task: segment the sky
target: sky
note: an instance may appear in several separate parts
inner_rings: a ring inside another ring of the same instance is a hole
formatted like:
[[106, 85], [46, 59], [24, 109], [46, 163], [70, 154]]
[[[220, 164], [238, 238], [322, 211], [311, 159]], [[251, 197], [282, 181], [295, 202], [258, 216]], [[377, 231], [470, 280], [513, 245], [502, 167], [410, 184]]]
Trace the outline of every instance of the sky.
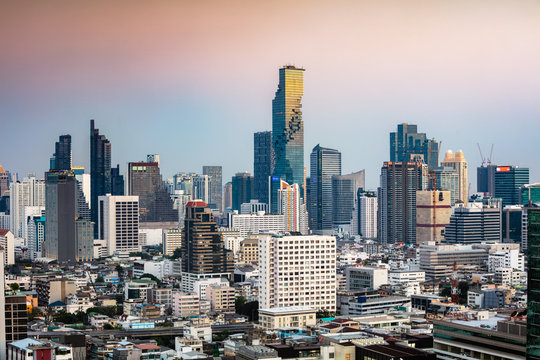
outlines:
[[540, 181], [540, 2], [515, 0], [303, 1], [234, 1], [50, 0], [46, 1], [7, 0], [0, 3], [0, 163], [7, 170], [23, 176], [30, 172], [43, 176], [59, 135], [72, 134], [73, 164], [89, 167], [89, 119], [95, 119], [97, 128], [111, 140], [113, 164], [119, 163], [123, 172], [130, 161], [145, 160], [146, 154], [159, 153], [164, 178], [180, 171], [202, 172], [202, 165], [223, 165], [224, 183], [236, 172], [253, 170], [253, 132], [271, 130], [271, 101], [277, 88], [278, 68], [289, 63], [305, 68], [303, 108], [306, 167], [312, 148], [318, 144], [342, 151], [343, 174], [365, 169], [367, 188], [377, 188], [382, 161], [389, 160], [389, 134], [401, 122], [418, 124], [419, 130], [441, 142], [441, 151], [462, 149], [469, 164], [470, 191], [476, 191], [476, 168], [481, 162], [477, 142], [486, 157], [494, 144], [492, 162], [499, 165], [517, 165], [531, 168], [531, 182]]

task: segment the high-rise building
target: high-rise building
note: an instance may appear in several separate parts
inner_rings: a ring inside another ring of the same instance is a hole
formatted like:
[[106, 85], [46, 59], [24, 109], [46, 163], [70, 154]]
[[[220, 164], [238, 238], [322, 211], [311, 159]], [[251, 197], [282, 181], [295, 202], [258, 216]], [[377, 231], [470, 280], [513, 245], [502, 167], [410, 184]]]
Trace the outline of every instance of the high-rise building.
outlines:
[[120, 196], [124, 195], [125, 191], [125, 188], [124, 177], [120, 172], [119, 164], [118, 163], [116, 167], [111, 169], [111, 195]]
[[209, 196], [208, 200], [210, 208], [220, 209], [218, 210], [223, 211], [222, 206], [222, 166], [203, 166], [203, 175], [207, 175], [209, 183]]
[[76, 240], [76, 235], [77, 201], [77, 185], [74, 174], [71, 170], [52, 170], [46, 173], [46, 202], [45, 209], [46, 213], [45, 240], [42, 244], [44, 257], [55, 259], [60, 262], [71, 261], [77, 261], [78, 255], [78, 250]]
[[527, 254], [528, 273], [527, 296], [527, 359], [536, 360], [540, 359], [540, 274], [537, 269], [540, 268], [540, 204], [532, 204], [524, 208], [527, 210], [527, 241], [528, 245]]
[[224, 211], [229, 208], [232, 208], [232, 182], [229, 182], [224, 185], [223, 196], [223, 209]]
[[76, 261], [90, 261], [93, 259], [94, 251], [94, 224], [87, 219], [81, 218], [77, 218], [75, 221], [75, 241], [77, 254], [76, 255]]
[[527, 184], [523, 185], [520, 187], [521, 199], [521, 205], [527, 205], [531, 203], [540, 203], [540, 183], [537, 183], [533, 184]]
[[449, 191], [429, 190], [431, 191], [417, 191], [416, 196], [416, 245], [429, 242], [441, 243], [444, 237], [445, 226], [449, 225], [452, 209], [450, 203], [451, 196]]
[[5, 313], [6, 325], [5, 329], [6, 333], [6, 342], [9, 343], [28, 338], [27, 329], [28, 315], [26, 301], [26, 295], [20, 293], [5, 296]]
[[279, 192], [279, 206], [278, 210], [279, 214], [283, 215], [284, 223], [284, 231], [291, 232], [300, 233], [304, 235], [308, 235], [308, 215], [306, 210], [306, 206], [302, 201], [300, 195], [300, 190], [298, 184], [290, 185], [282, 180]]
[[417, 125], [403, 123], [398, 125], [396, 132], [390, 132], [390, 162], [403, 162], [420, 161], [429, 165], [429, 170], [432, 171], [437, 168], [439, 151], [439, 144], [433, 139], [428, 139], [425, 133], [417, 133]]
[[365, 171], [363, 170], [357, 172], [345, 175], [333, 175], [332, 179], [333, 227], [347, 227], [350, 234], [354, 235], [358, 234], [358, 208], [357, 195], [359, 190], [365, 188]]
[[244, 237], [250, 234], [257, 234], [265, 232], [281, 232], [285, 231], [285, 224], [284, 215], [278, 214], [268, 214], [261, 212], [243, 215], [244, 214], [238, 214], [236, 211], [229, 214], [228, 225], [229, 223], [229, 228], [239, 229], [240, 236]]
[[254, 198], [263, 203], [269, 204], [269, 181], [273, 171], [274, 163], [274, 159], [272, 143], [272, 131], [265, 131], [263, 132], [258, 132], [254, 133]]
[[502, 213], [502, 239], [503, 243], [522, 243], [523, 224], [524, 208], [522, 205], [511, 205], [503, 208]]
[[313, 150], [310, 157], [311, 166], [310, 167], [310, 184], [311, 188], [310, 197], [309, 216], [310, 220], [309, 224], [309, 228], [315, 231], [329, 230], [333, 229], [333, 205], [332, 182], [332, 176], [337, 175], [341, 175], [341, 154], [338, 150], [326, 148], [316, 145]]
[[181, 248], [181, 245], [183, 229], [181, 228], [170, 228], [163, 231], [163, 254], [169, 256], [173, 256], [176, 249]]
[[85, 174], [84, 167], [72, 167], [72, 170], [75, 176], [77, 183], [77, 205], [78, 209], [79, 217], [89, 220], [91, 219], [91, 215], [90, 204], [91, 198], [90, 191], [91, 193], [90, 184], [90, 174]]
[[385, 162], [381, 170], [381, 185], [378, 192], [378, 235], [380, 242], [385, 244], [398, 242], [413, 243], [416, 241], [416, 191], [427, 189], [428, 183], [428, 170], [426, 165], [421, 162]]
[[358, 197], [358, 215], [357, 213], [358, 225], [357, 234], [361, 236], [362, 238], [375, 239], [377, 238], [377, 218], [378, 200], [374, 192], [367, 192], [360, 189], [357, 191]]
[[45, 181], [36, 179], [35, 176], [29, 176], [21, 182], [12, 182], [10, 185], [10, 219], [11, 223], [10, 228], [11, 232], [17, 237], [22, 237], [22, 226], [24, 210], [24, 206], [45, 206]]
[[247, 172], [242, 173], [237, 173], [232, 179], [232, 209], [240, 211], [242, 203], [249, 203], [253, 196], [254, 192], [254, 181], [253, 177]]
[[28, 229], [27, 234], [28, 232], [27, 244], [29, 253], [29, 257], [32, 261], [38, 257], [42, 257], [42, 245], [45, 239], [45, 227], [46, 221], [44, 215], [34, 215], [29, 218], [27, 226]]
[[99, 197], [99, 208], [98, 229], [99, 239], [106, 240], [108, 255], [112, 255], [117, 251], [140, 251], [139, 234], [139, 196], [114, 196], [107, 194], [108, 195]]
[[454, 209], [453, 213], [450, 217], [449, 225], [446, 226], [444, 235], [445, 243], [456, 244], [466, 244], [486, 242], [501, 242], [501, 209], [494, 206], [487, 206], [480, 203], [473, 203], [468, 207], [460, 205]]
[[191, 194], [187, 194], [182, 190], [174, 190], [174, 192], [171, 196], [173, 203], [173, 208], [178, 211], [178, 226], [182, 227], [184, 226], [185, 212], [185, 207], [188, 202], [192, 200]]
[[154, 162], [158, 164], [159, 167], [160, 159], [159, 154], [149, 154], [148, 153], [146, 162]]
[[[111, 144], [105, 136], [99, 134], [99, 129], [94, 127], [94, 120], [90, 120], [90, 164], [91, 186], [91, 200], [90, 204], [91, 214], [91, 221], [97, 224], [98, 220], [98, 198], [111, 192], [112, 185], [111, 180]], [[96, 226], [94, 235], [97, 239], [97, 228]]]
[[2, 254], [4, 255], [3, 263], [6, 265], [15, 265], [15, 238], [13, 234], [9, 230], [5, 229], [0, 229], [0, 246], [3, 250]]
[[278, 204], [277, 193], [280, 179], [290, 184], [298, 184], [303, 190], [304, 180], [304, 124], [302, 118], [303, 79], [304, 69], [289, 65], [279, 68], [279, 84], [272, 103], [272, 143], [274, 154], [274, 168], [271, 185], [271, 211], [276, 213]]
[[9, 180], [8, 175], [4, 169], [3, 168], [1, 164], [0, 165], [0, 198], [4, 196], [8, 193], [9, 193]]
[[482, 166], [477, 168], [477, 192], [487, 194], [494, 197], [495, 185], [495, 173], [498, 166], [490, 164], [486, 166]]
[[454, 206], [456, 202], [459, 198], [459, 193], [460, 189], [459, 184], [459, 175], [456, 169], [452, 167], [445, 167], [441, 166], [435, 170], [436, 188], [435, 190], [433, 185], [434, 184], [430, 184], [430, 189], [434, 190], [446, 191], [450, 191], [450, 205]]
[[166, 185], [162, 179], [159, 168], [158, 163], [154, 162], [132, 162], [128, 164], [128, 194], [131, 196], [138, 196], [139, 200], [139, 206], [140, 222], [178, 222], [178, 211], [173, 208], [173, 201], [170, 196]]
[[451, 150], [448, 150], [445, 155], [445, 157], [441, 164], [442, 167], [448, 167], [452, 168], [457, 172], [458, 176], [458, 190], [456, 198], [456, 201], [460, 201], [467, 205], [468, 201], [468, 190], [469, 186], [468, 179], [468, 168], [467, 162], [461, 150], [458, 150], [455, 155], [455, 157]]
[[[261, 308], [270, 308], [292, 306], [305, 306], [317, 310], [325, 310], [334, 312], [336, 309], [336, 239], [332, 236], [273, 236], [269, 235], [259, 237], [259, 262], [260, 276], [259, 303]], [[317, 259], [312, 255], [317, 252]]]
[[260, 211], [265, 211], [263, 212], [268, 213], [269, 209], [268, 208], [268, 204], [259, 202], [258, 200], [253, 199], [248, 203], [242, 203], [241, 206], [240, 210], [240, 214], [249, 214], [256, 213]]
[[497, 198], [502, 198], [503, 206], [512, 205], [517, 205], [522, 203], [521, 186], [529, 183], [529, 168], [522, 168], [515, 166], [497, 166], [495, 174], [495, 192], [494, 196]]
[[60, 135], [58, 143], [57, 141], [55, 145], [54, 162], [54, 167], [51, 167], [51, 169], [60, 170], [71, 170], [72, 166], [72, 160], [71, 139], [71, 135]]
[[191, 201], [186, 206], [186, 216], [183, 236], [182, 239], [182, 267], [184, 273], [204, 274], [221, 273], [232, 273], [234, 269], [234, 263], [231, 251], [225, 249], [222, 237], [218, 230], [211, 211], [207, 204], [201, 201]]

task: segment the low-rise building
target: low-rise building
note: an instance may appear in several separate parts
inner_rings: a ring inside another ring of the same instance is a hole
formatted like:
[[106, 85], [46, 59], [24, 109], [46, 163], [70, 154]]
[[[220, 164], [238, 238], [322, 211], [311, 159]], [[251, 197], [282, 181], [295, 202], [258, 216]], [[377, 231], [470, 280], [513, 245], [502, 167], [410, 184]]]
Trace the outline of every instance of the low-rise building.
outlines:
[[174, 291], [172, 294], [172, 301], [173, 315], [177, 317], [186, 317], [195, 315], [199, 315], [200, 311], [200, 301], [198, 293], [186, 293], [179, 291]]
[[259, 309], [259, 324], [266, 329], [270, 330], [285, 327], [305, 328], [309, 326], [314, 326], [316, 323], [316, 310], [307, 307], [297, 306], [292, 306], [290, 307], [280, 307], [263, 309]]
[[210, 302], [211, 306], [211, 310], [215, 312], [226, 313], [235, 313], [235, 306], [236, 292], [234, 287], [228, 286], [213, 285], [206, 289], [206, 299]]

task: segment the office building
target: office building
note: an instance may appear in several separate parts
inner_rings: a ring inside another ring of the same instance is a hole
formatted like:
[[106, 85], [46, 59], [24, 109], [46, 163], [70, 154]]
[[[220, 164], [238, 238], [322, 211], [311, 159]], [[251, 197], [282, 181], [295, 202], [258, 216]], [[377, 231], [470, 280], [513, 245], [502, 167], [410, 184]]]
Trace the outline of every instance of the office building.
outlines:
[[173, 202], [173, 207], [178, 213], [178, 226], [183, 228], [185, 216], [185, 207], [188, 202], [192, 200], [191, 194], [187, 194], [182, 190], [174, 190], [174, 193], [170, 195]]
[[[99, 129], [95, 128], [94, 124], [94, 120], [90, 120], [90, 158], [91, 192], [91, 200], [90, 204], [91, 214], [91, 221], [97, 224], [98, 222], [98, 198], [111, 192], [112, 183], [111, 182], [111, 144], [105, 136], [99, 134]], [[97, 239], [97, 228], [94, 229], [94, 235]]]
[[540, 274], [537, 269], [540, 268], [540, 205], [535, 204], [526, 207], [527, 215], [527, 263], [528, 267], [527, 302], [527, 359], [540, 359]]
[[233, 256], [231, 251], [225, 249], [222, 237], [218, 230], [211, 211], [207, 204], [201, 201], [191, 201], [186, 206], [186, 216], [183, 236], [182, 239], [182, 268], [184, 273], [205, 274], [225, 273], [229, 274], [233, 272], [234, 268]]
[[29, 240], [28, 227], [29, 219], [35, 216], [45, 215], [45, 206], [24, 206], [22, 215], [21, 220], [21, 234], [20, 238], [24, 239], [24, 245], [28, 247], [28, 238]]
[[107, 251], [109, 256], [113, 255], [116, 251], [140, 251], [139, 232], [139, 196], [114, 196], [107, 194], [108, 195], [99, 197], [99, 214], [98, 229], [99, 239], [106, 240], [107, 246]]
[[240, 211], [241, 209], [241, 204], [250, 202], [253, 196], [254, 192], [254, 181], [253, 176], [246, 172], [242, 173], [237, 173], [232, 179], [232, 209]]
[[468, 208], [461, 205], [455, 208], [453, 213], [450, 217], [449, 223], [445, 230], [445, 243], [454, 244], [468, 244], [484, 242], [501, 242], [501, 209], [493, 206], [487, 206], [480, 203], [472, 203]]
[[278, 307], [263, 309], [259, 309], [259, 322], [262, 327], [267, 330], [274, 330], [280, 328], [300, 328], [302, 329], [316, 325], [316, 310], [310, 307], [302, 306], [291, 306], [289, 307]]
[[383, 285], [388, 284], [388, 271], [386, 268], [370, 267], [361, 267], [349, 266], [345, 268], [346, 284], [347, 291], [365, 291], [378, 290]]
[[520, 187], [521, 197], [521, 205], [527, 205], [533, 203], [540, 203], [540, 183], [537, 183], [533, 184], [527, 184], [523, 185]]
[[282, 180], [290, 184], [298, 184], [303, 190], [304, 180], [304, 124], [302, 118], [303, 79], [304, 69], [289, 65], [286, 65], [279, 69], [279, 84], [272, 103], [272, 143], [274, 154], [274, 169], [271, 184], [271, 210], [274, 214], [277, 210], [277, 191], [279, 188], [279, 181]]
[[468, 180], [468, 167], [467, 162], [462, 151], [458, 150], [454, 156], [452, 150], [448, 150], [445, 155], [445, 157], [441, 163], [441, 167], [446, 167], [453, 168], [457, 172], [458, 176], [458, 189], [456, 198], [456, 202], [460, 201], [467, 205], [468, 201], [468, 189], [469, 185]]
[[93, 259], [94, 251], [94, 224], [88, 220], [81, 218], [77, 218], [75, 221], [75, 233], [76, 255], [75, 261], [90, 261]]
[[118, 166], [111, 168], [111, 195], [116, 196], [123, 196], [125, 193], [125, 186], [124, 177], [120, 172], [119, 164], [116, 165]]
[[173, 201], [170, 196], [166, 185], [162, 179], [158, 163], [154, 162], [132, 162], [128, 164], [128, 194], [131, 196], [138, 196], [139, 202], [139, 208], [140, 222], [178, 222], [178, 211], [173, 208]]
[[416, 196], [416, 245], [433, 241], [440, 243], [444, 238], [445, 227], [449, 225], [452, 210], [450, 203], [451, 195], [450, 191], [417, 191]]
[[378, 200], [378, 235], [380, 242], [386, 244], [391, 243], [402, 242], [410, 244], [416, 242], [416, 191], [427, 189], [428, 181], [427, 166], [421, 162], [385, 162], [381, 170], [381, 179]]
[[521, 205], [511, 205], [503, 208], [502, 213], [502, 241], [505, 243], [521, 243], [523, 239], [522, 240], [523, 228], [523, 220], [524, 214], [524, 207]]
[[229, 182], [224, 185], [223, 196], [223, 210], [232, 209], [232, 182]]
[[45, 227], [46, 221], [44, 215], [34, 215], [29, 218], [27, 226], [28, 231], [27, 246], [28, 246], [29, 258], [33, 260], [39, 257], [42, 257], [42, 245], [45, 239]]
[[446, 191], [450, 191], [450, 205], [454, 206], [457, 200], [459, 200], [460, 185], [459, 184], [459, 174], [457, 170], [452, 167], [438, 167], [435, 171], [436, 189], [434, 189], [434, 184], [430, 184], [430, 189]]
[[[222, 166], [203, 166], [203, 175], [208, 176], [209, 186], [208, 205], [213, 209], [219, 209], [220, 212], [223, 211], [222, 206]], [[196, 198], [201, 199], [201, 196]]]
[[477, 169], [477, 192], [487, 194], [485, 195], [494, 196], [495, 192], [495, 175], [497, 166], [489, 164], [488, 165], [479, 167]]
[[12, 232], [7, 229], [0, 229], [0, 247], [3, 248], [3, 257], [4, 255], [3, 264], [6, 265], [15, 265], [15, 238]]
[[504, 251], [497, 251], [489, 254], [488, 261], [488, 272], [495, 272], [499, 268], [507, 268], [514, 269], [518, 271], [524, 271], [525, 268], [524, 263], [525, 265], [524, 255], [518, 251], [520, 249], [509, 249]]
[[502, 202], [503, 206], [512, 205], [517, 205], [522, 204], [521, 186], [529, 183], [529, 168], [520, 168], [516, 166], [497, 166], [495, 174], [495, 192], [494, 196], [497, 198], [502, 198]]
[[169, 256], [173, 256], [176, 249], [181, 247], [182, 236], [183, 230], [182, 228], [170, 228], [163, 231], [163, 254]]
[[350, 234], [354, 235], [358, 234], [358, 192], [365, 188], [365, 171], [363, 170], [357, 172], [345, 175], [333, 175], [332, 180], [333, 228], [342, 227], [346, 228]]
[[254, 198], [263, 203], [269, 204], [269, 181], [273, 171], [274, 164], [274, 160], [272, 142], [272, 131], [265, 131], [263, 132], [258, 132], [254, 133]]
[[341, 308], [341, 315], [358, 316], [379, 315], [386, 314], [392, 311], [398, 310], [405, 311], [410, 311], [411, 305], [411, 300], [409, 297], [399, 296], [382, 296], [376, 293], [375, 293], [351, 297], [347, 300], [342, 299]]
[[377, 228], [378, 200], [375, 193], [371, 192], [367, 192], [359, 189], [357, 192], [358, 196], [358, 212], [357, 216], [358, 222], [357, 229], [357, 233], [360, 237], [370, 239], [377, 239]]
[[72, 170], [72, 160], [71, 139], [71, 135], [61, 135], [58, 142], [55, 143], [55, 152], [53, 157], [54, 159], [54, 167], [51, 167], [51, 169], [60, 170]]
[[64, 170], [52, 170], [46, 173], [46, 198], [45, 213], [46, 221], [45, 232], [46, 230], [45, 240], [42, 245], [43, 256], [54, 259], [60, 262], [73, 261], [77, 261], [78, 256], [78, 252], [76, 240], [76, 224], [75, 222], [78, 217], [77, 206], [77, 184], [73, 172]]
[[264, 203], [260, 203], [259, 200], [252, 199], [250, 202], [246, 203], [242, 203], [240, 207], [240, 214], [249, 214], [256, 213], [260, 211], [268, 212], [268, 204]]
[[257, 234], [265, 232], [285, 232], [285, 224], [284, 215], [278, 214], [268, 214], [261, 212], [246, 215], [239, 214], [236, 212], [229, 214], [229, 228], [239, 229], [240, 233], [240, 236], [244, 237], [250, 234]]
[[22, 232], [22, 228], [24, 209], [25, 206], [45, 206], [45, 181], [36, 179], [35, 176], [29, 176], [21, 182], [10, 182], [10, 219], [11, 223], [10, 228], [11, 232], [18, 238], [23, 236]]
[[214, 285], [210, 285], [206, 290], [206, 298], [210, 303], [211, 307], [211, 311], [221, 313], [227, 313], [231, 314], [235, 313], [235, 305], [236, 293], [235, 288], [230, 286]]
[[300, 306], [309, 307], [316, 310], [326, 310], [334, 312], [336, 308], [336, 240], [333, 236], [269, 236], [259, 237], [259, 265], [260, 273], [259, 306], [264, 309], [277, 307]]
[[459, 267], [466, 266], [471, 266], [484, 267], [488, 259], [488, 249], [478, 247], [474, 247], [470, 245], [449, 245], [430, 243], [424, 243], [419, 245], [419, 260], [420, 270], [425, 271], [426, 278], [436, 279], [440, 278], [449, 277], [453, 273], [454, 263]]
[[6, 342], [9, 343], [27, 338], [27, 328], [28, 316], [26, 302], [26, 295], [23, 294], [5, 295], [5, 318], [6, 324], [5, 328]]
[[337, 175], [341, 175], [341, 153], [336, 150], [322, 147], [318, 145], [313, 148], [310, 158], [310, 183], [311, 189], [310, 193], [309, 216], [309, 228], [314, 231], [333, 230], [333, 205], [332, 176]]
[[147, 158], [146, 161], [149, 162], [154, 162], [158, 164], [158, 167], [160, 162], [160, 158], [159, 154], [147, 154]]
[[308, 214], [306, 210], [306, 206], [302, 201], [300, 195], [300, 190], [298, 184], [290, 185], [284, 181], [281, 181], [280, 189], [278, 194], [279, 198], [278, 205], [278, 213], [283, 216], [284, 224], [284, 231], [299, 233], [306, 235], [308, 234]]
[[402, 123], [397, 126], [397, 132], [390, 132], [390, 162], [412, 162], [419, 161], [429, 165], [429, 170], [433, 170], [437, 169], [439, 150], [439, 143], [432, 139], [431, 140], [427, 138], [425, 133], [417, 133], [417, 125]]
[[1, 164], [0, 165], [0, 198], [1, 198], [9, 193], [9, 179], [8, 174], [3, 168]]

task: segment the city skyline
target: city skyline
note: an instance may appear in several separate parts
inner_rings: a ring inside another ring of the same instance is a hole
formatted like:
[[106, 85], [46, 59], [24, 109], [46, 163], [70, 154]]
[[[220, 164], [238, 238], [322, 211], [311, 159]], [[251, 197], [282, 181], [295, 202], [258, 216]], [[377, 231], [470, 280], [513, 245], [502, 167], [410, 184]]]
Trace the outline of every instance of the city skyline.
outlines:
[[[471, 190], [475, 189], [476, 168], [481, 162], [476, 143], [481, 145], [485, 154], [494, 143], [493, 163], [501, 165], [517, 165], [530, 168], [531, 182], [540, 177], [540, 166], [535, 158], [540, 146], [534, 137], [540, 130], [540, 71], [535, 65], [540, 57], [540, 4], [533, 2], [500, 2], [498, 8], [482, 3], [455, 6], [441, 2], [414, 1], [415, 6], [401, 6], [396, 2], [376, 4], [362, 2], [346, 7], [321, 3], [310, 7], [303, 2], [288, 5], [291, 11], [300, 10], [303, 17], [274, 34], [271, 19], [280, 8], [264, 4], [225, 7], [214, 3], [219, 11], [208, 13], [208, 26], [202, 27], [187, 15], [203, 15], [205, 5], [166, 2], [160, 7], [133, 6], [122, 9], [101, 3], [64, 5], [65, 12], [56, 12], [55, 4], [5, 4], [1, 37], [6, 55], [1, 61], [0, 72], [3, 81], [0, 111], [2, 131], [9, 135], [0, 146], [2, 167], [23, 177], [31, 171], [41, 178], [47, 169], [52, 144], [63, 134], [72, 135], [73, 165], [89, 166], [87, 123], [91, 118], [113, 145], [112, 164], [119, 163], [125, 175], [128, 162], [140, 160], [150, 153], [160, 153], [165, 179], [180, 171], [199, 171], [202, 165], [223, 165], [224, 184], [237, 172], [253, 172], [253, 132], [271, 130], [271, 102], [278, 82], [277, 69], [288, 63], [306, 68], [302, 113], [305, 126], [305, 150], [317, 145], [338, 149], [343, 155], [343, 174], [366, 169], [366, 186], [372, 190], [378, 186], [380, 165], [388, 159], [388, 134], [401, 122], [411, 123], [442, 143], [440, 152], [462, 149], [469, 163]], [[105, 8], [109, 11], [100, 30], [96, 32], [92, 22]], [[18, 146], [22, 137], [28, 136], [29, 129], [40, 137], [32, 137], [32, 146]], [[284, 33], [302, 41], [285, 44], [276, 41]], [[195, 154], [191, 150], [200, 140], [202, 133], [208, 146]], [[146, 15], [149, 19], [147, 29], [135, 28]]]

